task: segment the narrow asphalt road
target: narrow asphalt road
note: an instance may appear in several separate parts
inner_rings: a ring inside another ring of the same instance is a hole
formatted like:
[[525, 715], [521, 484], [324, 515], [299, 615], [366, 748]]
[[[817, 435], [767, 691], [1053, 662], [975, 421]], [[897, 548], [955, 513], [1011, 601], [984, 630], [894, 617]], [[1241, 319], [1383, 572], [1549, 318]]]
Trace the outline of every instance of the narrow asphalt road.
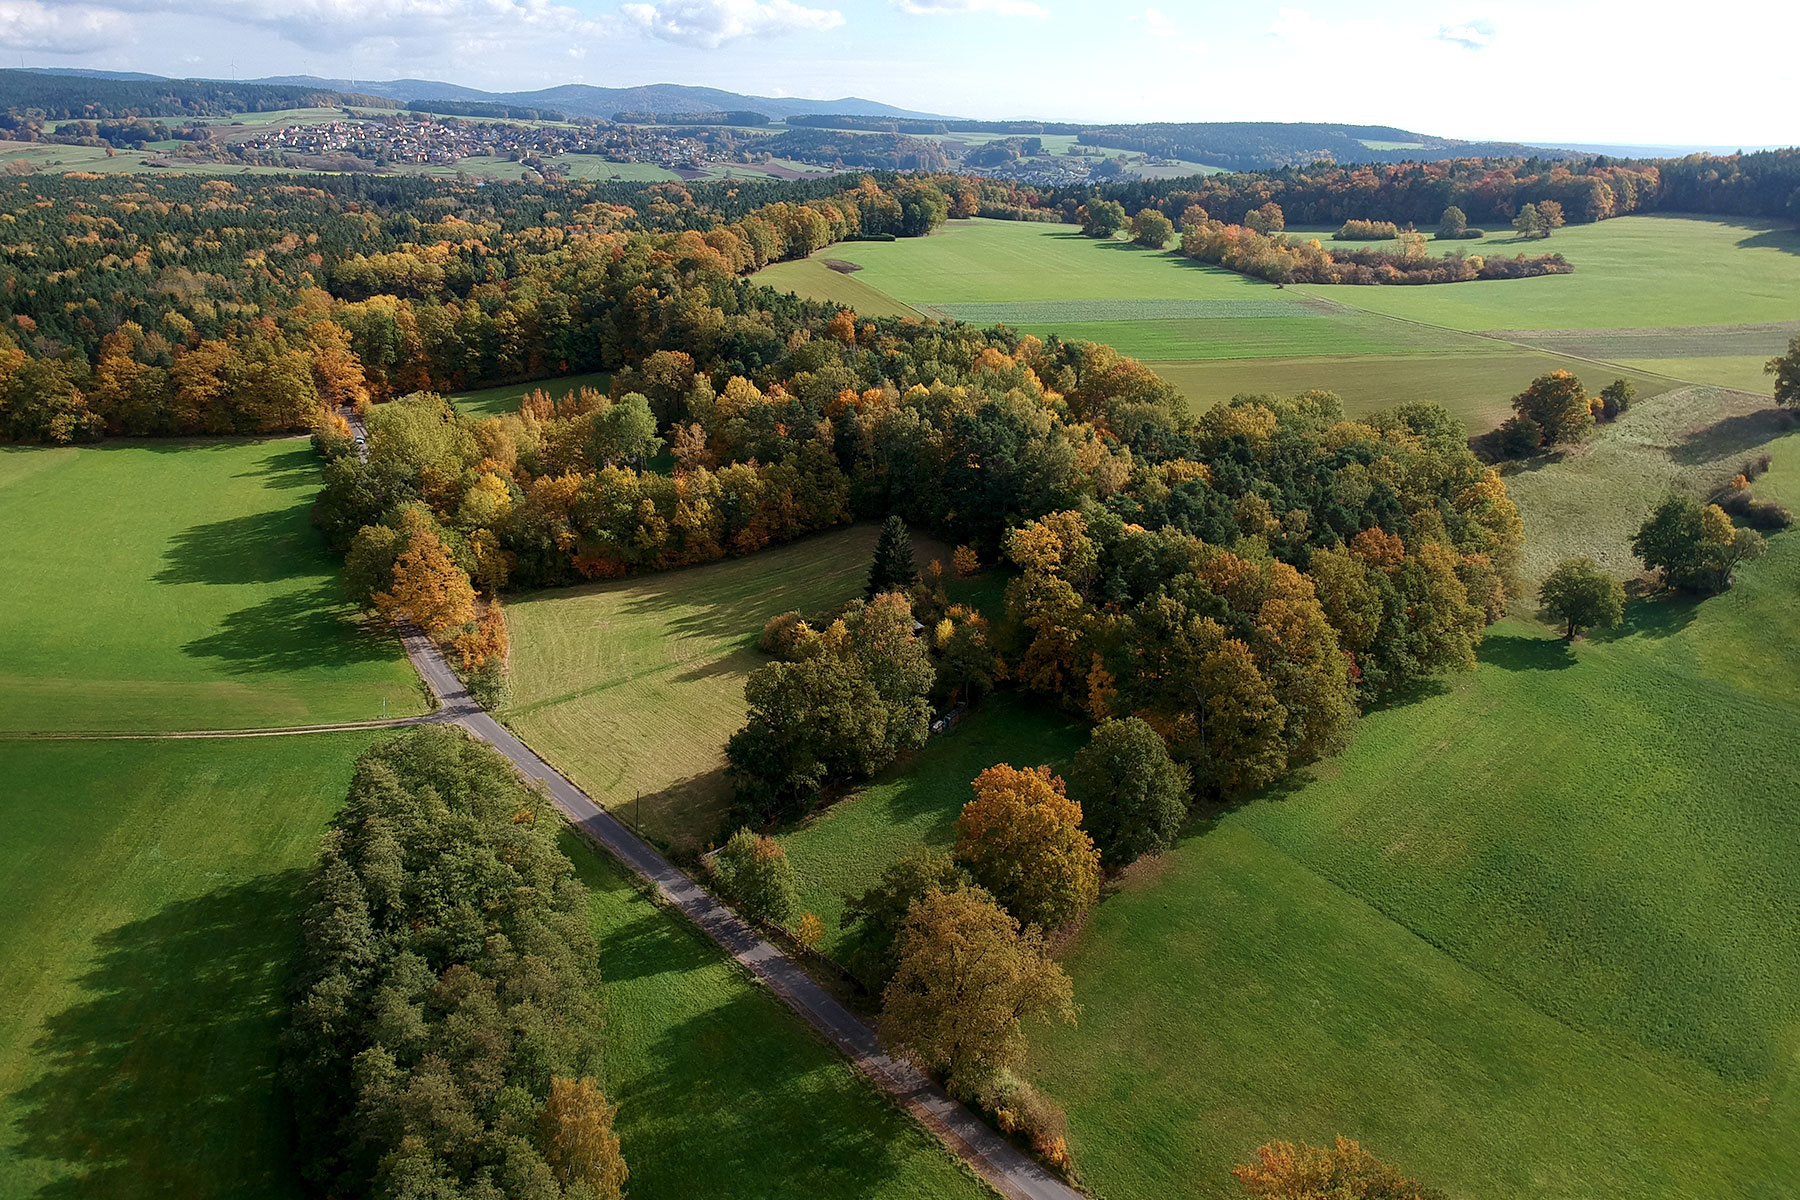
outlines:
[[854, 1063], [969, 1164], [999, 1193], [1013, 1200], [1086, 1200], [1081, 1194], [1006, 1141], [914, 1067], [885, 1053], [875, 1032], [804, 973], [800, 967], [579, 789], [483, 710], [465, 690], [434, 643], [422, 633], [408, 632], [402, 639], [412, 663], [442, 703], [442, 715], [504, 754], [526, 780], [540, 784], [575, 827], [652, 885], [776, 995], [839, 1048]]

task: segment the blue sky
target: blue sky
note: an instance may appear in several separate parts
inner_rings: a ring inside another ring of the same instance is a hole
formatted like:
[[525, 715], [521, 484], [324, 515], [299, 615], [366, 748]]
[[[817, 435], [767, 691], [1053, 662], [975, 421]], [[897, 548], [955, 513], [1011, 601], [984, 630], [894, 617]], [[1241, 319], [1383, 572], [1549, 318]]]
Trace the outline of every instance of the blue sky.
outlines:
[[1414, 0], [1134, 5], [1091, 0], [373, 0], [0, 0], [0, 60], [10, 65], [91, 66], [217, 77], [302, 73], [365, 78], [430, 77], [503, 91], [571, 82], [617, 85], [663, 82], [706, 84], [749, 93], [830, 98], [852, 94], [922, 110], [983, 117], [1028, 116], [1082, 120], [1319, 120], [1389, 124], [1458, 137], [1666, 144], [1767, 144], [1800, 141], [1790, 56], [1800, 37], [1800, 3], [1716, 0], [1702, 7], [1665, 0], [1475, 0], [1463, 6]]

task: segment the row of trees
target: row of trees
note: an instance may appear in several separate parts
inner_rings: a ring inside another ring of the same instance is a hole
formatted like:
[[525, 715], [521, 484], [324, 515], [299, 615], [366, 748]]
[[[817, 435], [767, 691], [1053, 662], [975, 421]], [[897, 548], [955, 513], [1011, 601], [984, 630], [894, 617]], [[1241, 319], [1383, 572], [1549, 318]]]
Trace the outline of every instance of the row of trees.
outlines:
[[522, 785], [504, 758], [452, 727], [411, 731], [366, 752], [358, 762], [344, 809], [334, 821], [309, 882], [302, 957], [284, 1049], [283, 1075], [295, 1103], [303, 1173], [322, 1193], [384, 1197], [512, 1196], [546, 1200], [617, 1200], [628, 1176], [612, 1126], [616, 1108], [604, 1097], [601, 1029], [592, 1016], [599, 982], [584, 890], [555, 842], [560, 825]]
[[1510, 258], [1453, 253], [1431, 258], [1422, 234], [1398, 232], [1381, 235], [1396, 243], [1391, 247], [1328, 250], [1319, 239], [1293, 240], [1281, 233], [1262, 233], [1250, 224], [1236, 225], [1213, 220], [1202, 207], [1192, 206], [1183, 213], [1181, 252], [1189, 257], [1277, 283], [1404, 285], [1518, 278], [1569, 273], [1574, 268], [1559, 254]]

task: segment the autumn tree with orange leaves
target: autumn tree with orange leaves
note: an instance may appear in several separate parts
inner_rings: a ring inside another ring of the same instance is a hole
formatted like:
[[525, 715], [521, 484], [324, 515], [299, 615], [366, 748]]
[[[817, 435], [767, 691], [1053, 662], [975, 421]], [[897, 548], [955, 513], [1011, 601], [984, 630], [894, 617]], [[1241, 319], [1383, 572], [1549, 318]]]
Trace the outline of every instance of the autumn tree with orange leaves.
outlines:
[[375, 607], [384, 617], [397, 624], [410, 622], [434, 636], [473, 620], [475, 592], [466, 573], [453, 562], [444, 544], [435, 531], [424, 527], [412, 533], [407, 549], [395, 560], [393, 588], [374, 594]]
[[983, 772], [972, 783], [977, 797], [965, 806], [957, 822], [955, 855], [979, 885], [988, 890], [1021, 922], [1049, 928], [1081, 916], [1099, 898], [1100, 856], [1088, 834], [1081, 828], [1082, 808], [1067, 797], [1062, 780], [1043, 767], [1021, 770], [1002, 763]]
[[1386, 1164], [1352, 1140], [1339, 1136], [1331, 1148], [1275, 1141], [1258, 1147], [1256, 1163], [1236, 1165], [1232, 1171], [1247, 1197], [1257, 1200], [1445, 1200], [1442, 1191], [1423, 1185]]

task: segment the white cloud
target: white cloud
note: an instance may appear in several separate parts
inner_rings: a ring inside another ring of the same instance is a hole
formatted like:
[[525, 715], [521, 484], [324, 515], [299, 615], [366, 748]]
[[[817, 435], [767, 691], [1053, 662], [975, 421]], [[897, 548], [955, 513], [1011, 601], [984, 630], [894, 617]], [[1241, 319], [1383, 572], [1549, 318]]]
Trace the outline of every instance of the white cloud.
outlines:
[[128, 39], [130, 25], [117, 12], [81, 5], [46, 5], [36, 0], [0, 0], [0, 48], [17, 51], [31, 51], [55, 54], [80, 54], [116, 45]]
[[1147, 25], [1157, 29], [1166, 29], [1172, 26], [1173, 22], [1163, 10], [1155, 7], [1145, 8], [1141, 18]]
[[149, 15], [175, 15], [209, 18], [270, 31], [298, 45], [323, 51], [373, 41], [479, 44], [550, 34], [560, 38], [592, 38], [606, 35], [607, 26], [570, 7], [543, 0], [100, 0], [105, 9]]
[[764, 37], [797, 32], [830, 30], [844, 24], [844, 17], [838, 10], [809, 8], [789, 0], [663, 0], [659, 3], [624, 4], [620, 13], [643, 32], [665, 41], [711, 49], [743, 38]]
[[1493, 21], [1481, 19], [1440, 26], [1437, 36], [1439, 40], [1473, 50], [1482, 50], [1492, 45], [1496, 36], [1496, 27]]
[[1042, 19], [1050, 16], [1047, 9], [1029, 0], [892, 0], [894, 6], [904, 12], [915, 15], [934, 15], [986, 13], [1009, 17], [1020, 16]]

